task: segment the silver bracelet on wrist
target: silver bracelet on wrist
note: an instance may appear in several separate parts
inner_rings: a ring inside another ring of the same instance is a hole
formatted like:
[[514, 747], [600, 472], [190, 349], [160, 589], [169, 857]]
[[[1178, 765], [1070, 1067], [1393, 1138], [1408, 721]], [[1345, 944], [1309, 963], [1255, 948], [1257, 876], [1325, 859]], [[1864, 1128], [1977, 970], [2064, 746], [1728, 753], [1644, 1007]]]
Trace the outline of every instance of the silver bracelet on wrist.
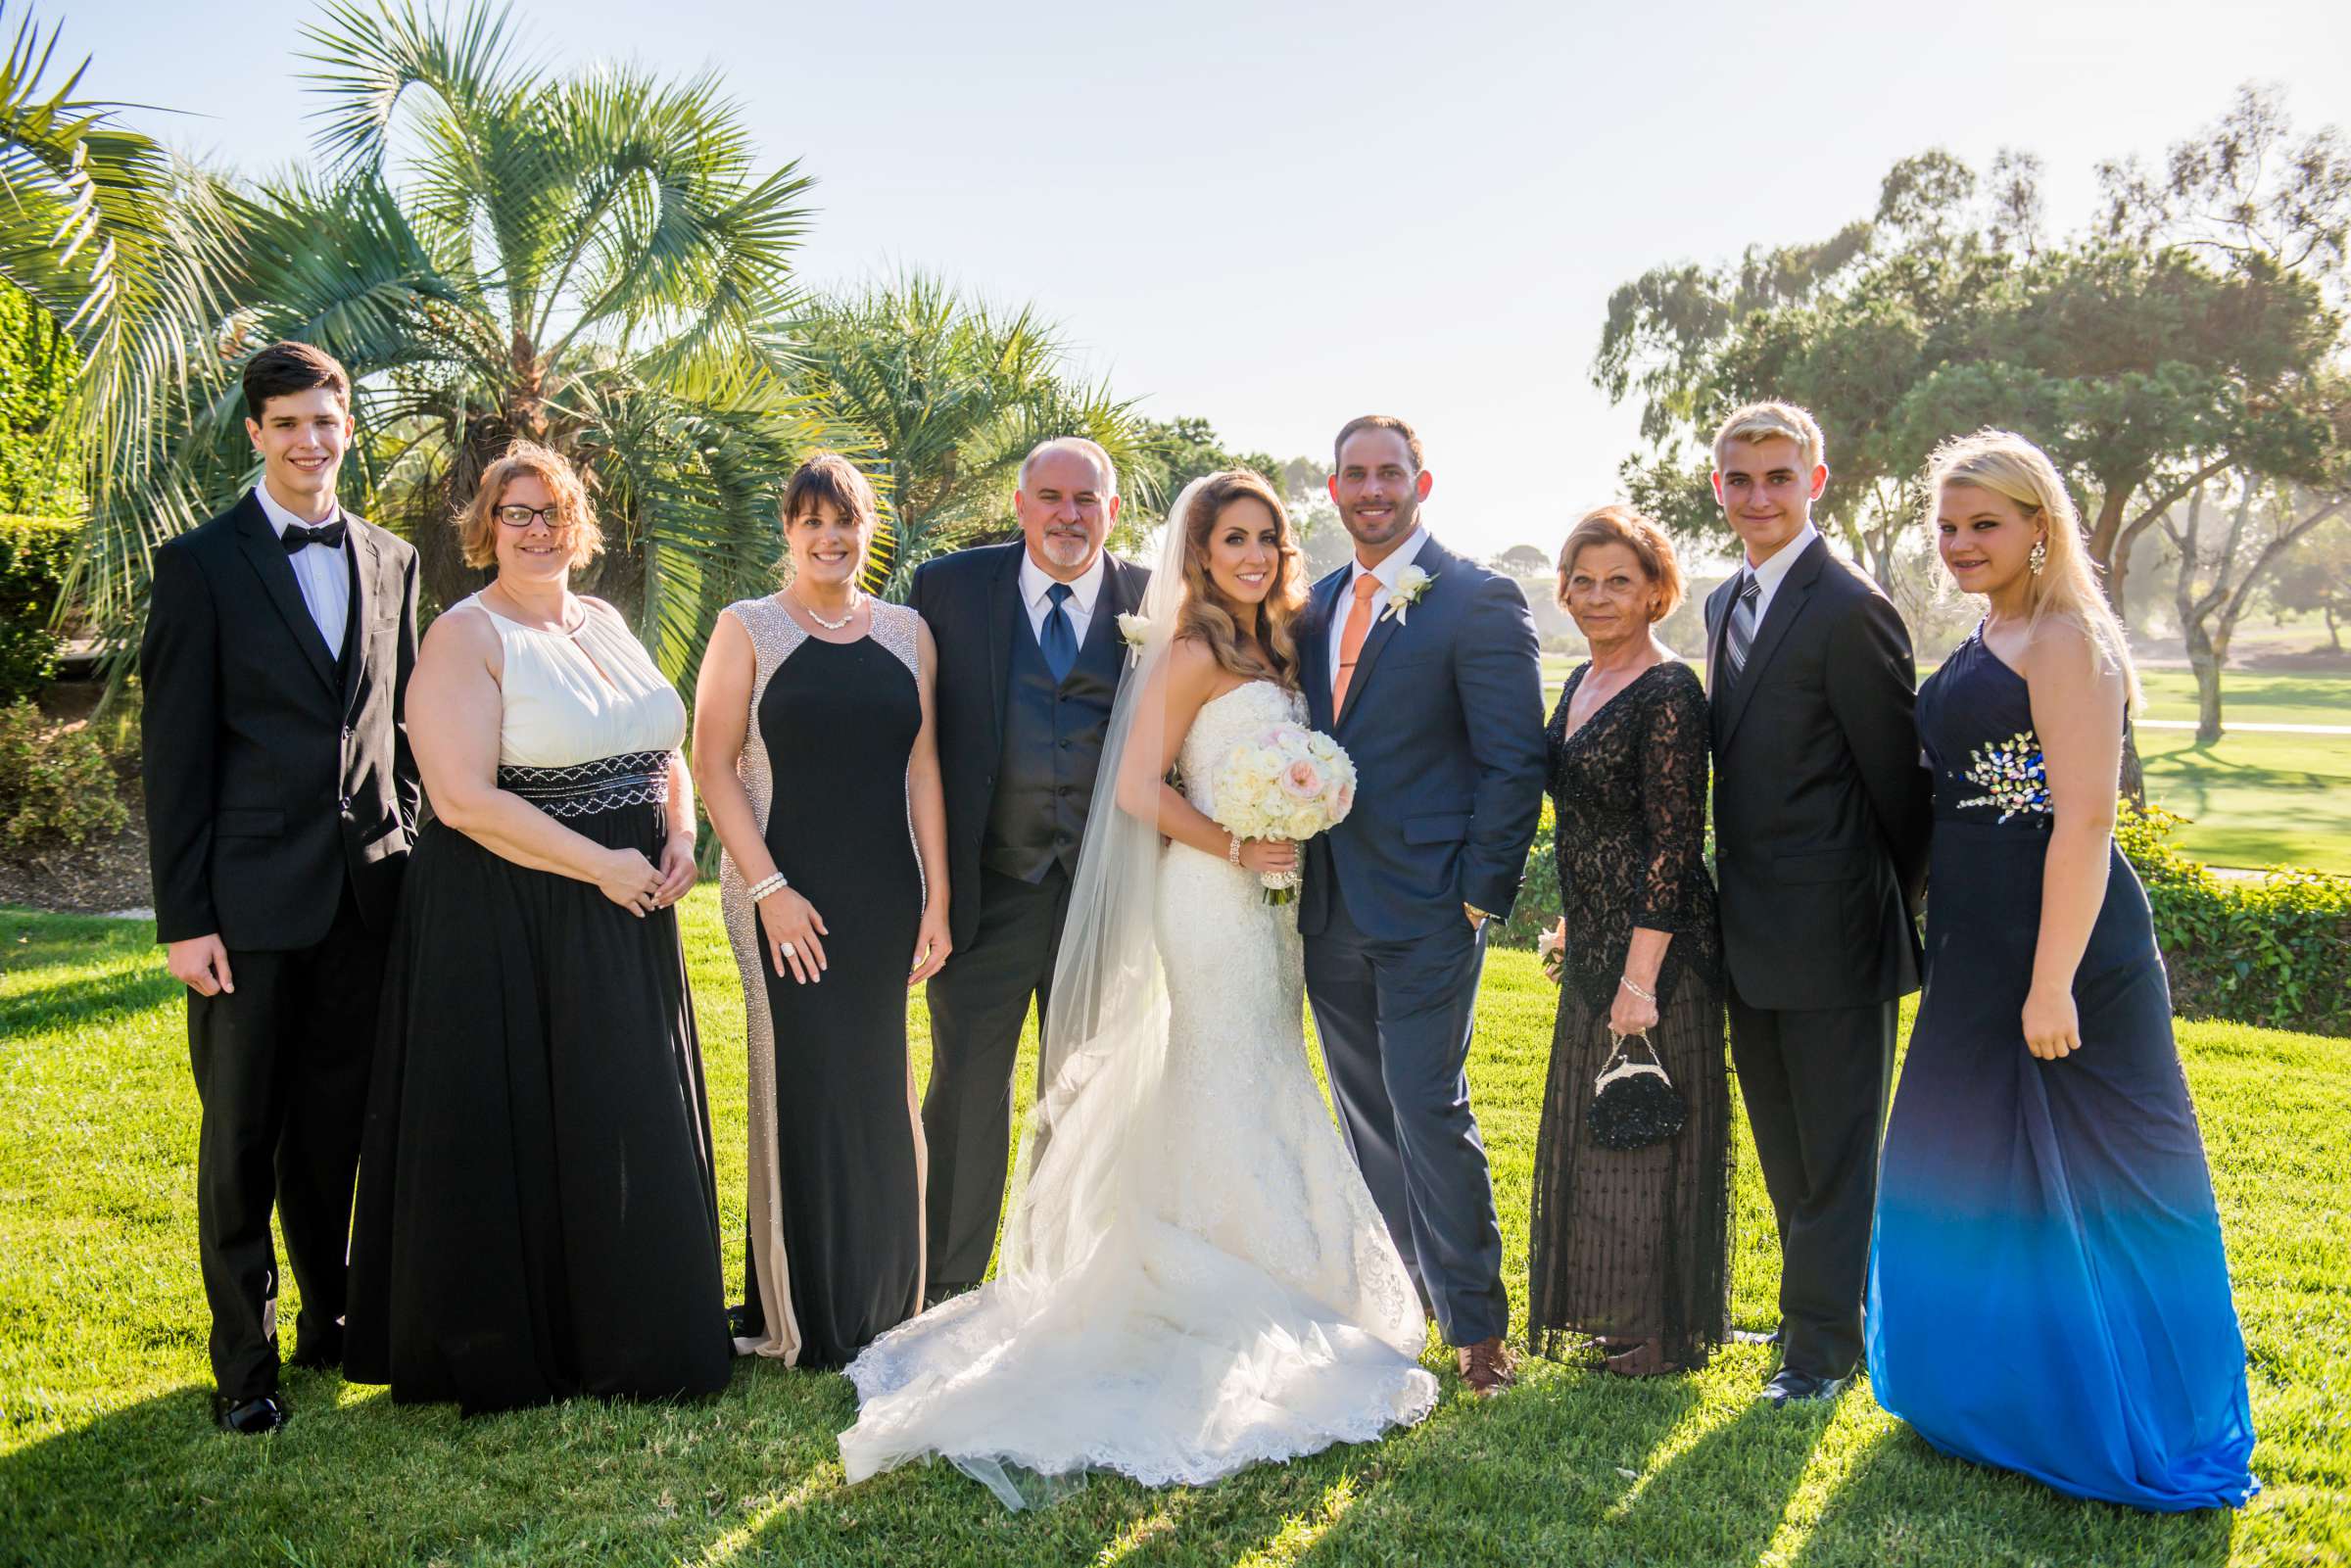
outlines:
[[773, 892], [789, 885], [785, 875], [779, 871], [749, 886], [747, 894], [750, 901], [756, 904]]
[[1228, 833], [1228, 862], [1237, 868], [1241, 863], [1240, 859], [1242, 842], [1236, 833]]
[[1620, 975], [1620, 985], [1640, 999], [1654, 1004], [1657, 998], [1654, 992], [1633, 981], [1629, 976]]

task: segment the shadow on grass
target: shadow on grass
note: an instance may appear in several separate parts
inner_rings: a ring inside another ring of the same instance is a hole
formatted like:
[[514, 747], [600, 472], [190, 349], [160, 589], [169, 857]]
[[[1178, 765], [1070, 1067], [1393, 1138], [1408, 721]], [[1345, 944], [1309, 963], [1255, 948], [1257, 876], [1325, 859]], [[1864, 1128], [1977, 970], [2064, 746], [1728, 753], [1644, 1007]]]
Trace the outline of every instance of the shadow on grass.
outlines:
[[12, 1028], [30, 1028], [69, 1021], [78, 1028], [105, 1022], [109, 1015], [126, 1012], [143, 1012], [174, 999], [185, 991], [158, 962], [152, 969], [130, 968], [107, 974], [80, 976], [18, 989], [8, 998]]
[[1629, 1470], [1699, 1403], [1688, 1381], [1634, 1388], [1580, 1374], [1537, 1374], [1506, 1400], [1480, 1404], [1447, 1378], [1445, 1399], [1424, 1425], [1376, 1445], [1343, 1446], [1285, 1464], [1258, 1466], [1209, 1488], [1148, 1490], [1117, 1476], [1096, 1476], [1053, 1508], [1007, 1514], [984, 1489], [941, 1463], [905, 1467], [851, 1489], [841, 1487], [835, 1434], [853, 1416], [853, 1395], [840, 1377], [742, 1364], [727, 1394], [692, 1406], [572, 1404], [463, 1421], [449, 1407], [397, 1406], [379, 1391], [347, 1388], [336, 1375], [288, 1372], [293, 1423], [268, 1440], [229, 1438], [211, 1429], [206, 1389], [188, 1386], [111, 1412], [0, 1459], [0, 1557], [49, 1566], [123, 1563], [535, 1561], [904, 1564], [954, 1562], [1230, 1563], [1269, 1549], [1281, 1557], [1563, 1560], [1540, 1543], [1584, 1540], [1623, 1498]]
[[2238, 1517], [2232, 1510], [2209, 1510], [2189, 1515], [2154, 1515], [2111, 1504], [2064, 1497], [2022, 1476], [1975, 1465], [1939, 1452], [1905, 1426], [1874, 1442], [1827, 1500], [1817, 1523], [1789, 1560], [1790, 1568], [1879, 1568], [1883, 1564], [1926, 1560], [1972, 1561], [1982, 1563], [2067, 1561], [2161, 1564], [2169, 1568], [2219, 1568], [2228, 1562]]

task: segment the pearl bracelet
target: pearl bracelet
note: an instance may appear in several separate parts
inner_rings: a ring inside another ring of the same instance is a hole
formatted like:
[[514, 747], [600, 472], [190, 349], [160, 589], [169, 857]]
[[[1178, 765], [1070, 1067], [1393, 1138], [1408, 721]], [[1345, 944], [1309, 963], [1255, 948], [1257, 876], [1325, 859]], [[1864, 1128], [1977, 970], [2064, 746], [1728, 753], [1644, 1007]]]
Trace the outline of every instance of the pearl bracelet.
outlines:
[[1237, 834], [1228, 832], [1228, 862], [1237, 868], [1240, 864], [1240, 859], [1242, 843]]
[[1626, 976], [1620, 976], [1620, 985], [1640, 999], [1654, 1004], [1656, 999], [1655, 992], [1646, 989]]
[[789, 885], [786, 877], [779, 871], [749, 886], [747, 896], [752, 903], [756, 904], [773, 892]]

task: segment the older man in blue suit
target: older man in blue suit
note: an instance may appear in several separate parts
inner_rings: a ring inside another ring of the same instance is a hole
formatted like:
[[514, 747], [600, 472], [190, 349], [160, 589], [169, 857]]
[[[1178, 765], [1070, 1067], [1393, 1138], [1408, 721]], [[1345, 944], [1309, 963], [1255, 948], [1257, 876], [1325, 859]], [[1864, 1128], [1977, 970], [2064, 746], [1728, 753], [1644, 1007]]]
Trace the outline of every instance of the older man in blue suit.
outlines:
[[1464, 1073], [1487, 929], [1514, 901], [1540, 812], [1546, 763], [1538, 641], [1517, 585], [1439, 546], [1417, 516], [1432, 484], [1417, 437], [1402, 419], [1373, 414], [1351, 421], [1338, 434], [1330, 492], [1357, 548], [1353, 560], [1316, 585], [1313, 620], [1299, 646], [1314, 726], [1336, 736], [1358, 767], [1358, 801], [1345, 823], [1310, 841], [1300, 915], [1309, 993], [1347, 1144], [1467, 1384], [1486, 1397], [1512, 1381], [1502, 1249], [1489, 1170]]

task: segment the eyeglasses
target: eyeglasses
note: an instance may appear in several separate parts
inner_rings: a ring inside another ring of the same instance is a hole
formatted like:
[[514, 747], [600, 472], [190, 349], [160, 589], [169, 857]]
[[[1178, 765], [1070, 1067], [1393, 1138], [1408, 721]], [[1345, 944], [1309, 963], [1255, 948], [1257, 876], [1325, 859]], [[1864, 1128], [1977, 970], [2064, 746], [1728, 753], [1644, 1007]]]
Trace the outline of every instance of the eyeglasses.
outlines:
[[544, 522], [551, 530], [560, 532], [564, 526], [558, 515], [559, 507], [552, 505], [541, 508], [533, 508], [518, 504], [507, 504], [495, 507], [494, 514], [502, 525], [516, 529], [526, 529], [536, 522]]

